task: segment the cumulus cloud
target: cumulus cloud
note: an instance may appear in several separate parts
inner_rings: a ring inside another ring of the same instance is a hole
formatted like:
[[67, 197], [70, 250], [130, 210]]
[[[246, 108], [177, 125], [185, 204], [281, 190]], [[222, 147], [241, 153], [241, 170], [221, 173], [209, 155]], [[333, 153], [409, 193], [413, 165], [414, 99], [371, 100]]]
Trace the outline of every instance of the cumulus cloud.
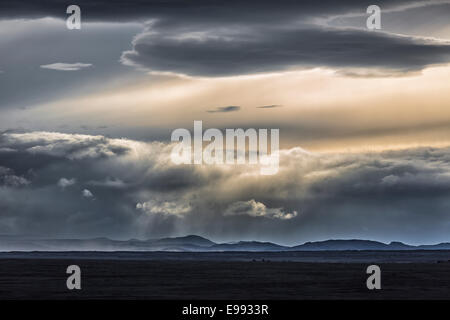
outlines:
[[136, 208], [145, 212], [152, 214], [156, 214], [161, 213], [161, 214], [181, 216], [181, 217], [192, 209], [188, 202], [180, 201], [165, 201], [151, 200], [146, 202], [141, 203], [137, 203]]
[[[418, 148], [380, 152], [344, 153], [311, 153], [299, 148], [280, 150], [280, 171], [274, 176], [259, 176], [259, 167], [254, 165], [218, 166], [176, 165], [170, 162], [171, 145], [157, 142], [148, 143], [124, 139], [112, 139], [100, 136], [74, 135], [45, 132], [0, 134], [0, 148], [12, 148], [18, 151], [2, 153], [0, 181], [0, 232], [21, 233], [33, 232], [38, 234], [66, 236], [154, 237], [188, 234], [200, 234], [218, 240], [230, 241], [242, 238], [290, 243], [321, 239], [358, 237], [378, 239], [383, 241], [430, 242], [445, 241], [445, 235], [450, 232], [449, 217], [448, 191], [450, 187], [450, 148]], [[62, 187], [54, 183], [63, 177], [76, 178], [76, 185], [55, 197], [55, 191]], [[97, 201], [80, 201], [80, 193], [86, 196]]]
[[298, 215], [296, 210], [291, 213], [285, 213], [282, 208], [267, 208], [263, 203], [255, 201], [256, 200], [252, 199], [248, 201], [240, 201], [233, 203], [225, 210], [224, 215], [246, 215], [254, 217], [266, 217], [276, 219], [284, 219], [286, 220], [291, 219]]
[[21, 149], [33, 154], [42, 154], [63, 157], [70, 159], [97, 158], [110, 156], [127, 152], [128, 146], [125, 141], [117, 140], [109, 140], [102, 136], [98, 136], [74, 134], [69, 134], [50, 132], [31, 132], [29, 133], [13, 133], [5, 135], [3, 140], [2, 145], [6, 147], [16, 146], [16, 149]]
[[86, 198], [93, 198], [93, 195], [91, 191], [87, 189], [84, 189], [82, 192], [82, 196]]
[[54, 64], [41, 65], [40, 67], [44, 69], [47, 69], [61, 71], [76, 71], [87, 68], [92, 66], [92, 64], [80, 63], [52, 63]]
[[18, 187], [30, 185], [30, 181], [25, 178], [21, 176], [14, 175], [14, 171], [9, 168], [4, 167], [0, 166], [0, 186], [14, 187]]

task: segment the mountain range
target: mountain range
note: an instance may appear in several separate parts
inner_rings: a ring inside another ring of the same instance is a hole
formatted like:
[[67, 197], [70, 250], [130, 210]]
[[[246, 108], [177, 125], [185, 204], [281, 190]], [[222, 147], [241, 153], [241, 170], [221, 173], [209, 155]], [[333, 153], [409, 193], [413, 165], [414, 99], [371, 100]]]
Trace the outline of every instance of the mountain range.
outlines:
[[284, 246], [269, 242], [249, 241], [244, 241], [225, 243], [217, 243], [197, 235], [190, 235], [182, 237], [165, 238], [142, 240], [133, 239], [127, 240], [114, 240], [106, 238], [80, 239], [44, 239], [4, 235], [0, 235], [0, 251], [159, 251], [182, 252], [209, 252], [240, 251], [265, 252], [269, 251], [273, 252], [288, 251], [335, 251], [358, 250], [390, 250], [394, 251], [401, 250], [450, 250], [450, 243], [441, 243], [433, 245], [410, 245], [399, 242], [392, 242], [388, 244], [376, 241], [355, 239], [345, 240], [332, 240], [309, 242], [294, 246]]

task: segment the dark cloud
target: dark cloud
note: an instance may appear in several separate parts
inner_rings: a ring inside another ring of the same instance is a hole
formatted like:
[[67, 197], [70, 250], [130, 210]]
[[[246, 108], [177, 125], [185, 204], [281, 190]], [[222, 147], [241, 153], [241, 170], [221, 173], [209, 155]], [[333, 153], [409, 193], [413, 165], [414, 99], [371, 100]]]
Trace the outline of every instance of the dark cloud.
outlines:
[[441, 222], [449, 220], [450, 148], [419, 148], [377, 153], [315, 154], [296, 148], [281, 151], [279, 174], [272, 176], [258, 176], [259, 168], [250, 166], [237, 166], [230, 169], [212, 166], [173, 165], [168, 158], [172, 147], [162, 143], [146, 143], [123, 139], [110, 139], [98, 136], [40, 133], [3, 133], [0, 140], [0, 232], [5, 233], [71, 236], [108, 236], [116, 238], [150, 237], [196, 233], [220, 240], [253, 239], [292, 243], [329, 238], [363, 237], [386, 241], [397, 240], [414, 243], [448, 241], [449, 225]]
[[[336, 2], [330, 0], [318, 2], [309, 0], [299, 1], [257, 1], [244, 0], [224, 1], [220, 0], [212, 2], [207, 0], [189, 1], [170, 0], [162, 1], [130, 1], [125, 7], [122, 1], [78, 1], [85, 21], [121, 21], [148, 22], [148, 29], [133, 40], [133, 48], [122, 55], [122, 63], [146, 68], [153, 71], [172, 72], [198, 76], [217, 76], [243, 74], [283, 70], [300, 67], [322, 66], [337, 67], [360, 67], [390, 69], [400, 72], [420, 70], [429, 65], [449, 62], [450, 46], [445, 43], [431, 42], [409, 37], [403, 37], [381, 32], [369, 32], [366, 28], [364, 18], [361, 23], [351, 25], [357, 29], [342, 29], [323, 26], [327, 18], [354, 13], [365, 17], [365, 10], [371, 2], [350, 0]], [[53, 16], [65, 19], [65, 2], [50, 0], [39, 6], [30, 1], [5, 1], [0, 6], [0, 14], [4, 17], [32, 17]], [[415, 1], [378, 1], [377, 3], [383, 10], [415, 3]]]
[[25, 186], [29, 184], [30, 183], [26, 178], [22, 176], [18, 176], [14, 174], [14, 171], [8, 168], [0, 166], [0, 186], [15, 187]]
[[133, 41], [133, 51], [124, 52], [122, 59], [124, 63], [148, 68], [153, 71], [173, 72], [197, 76], [237, 75], [290, 69], [303, 67], [326, 66], [338, 68], [349, 67], [362, 67], [399, 70], [403, 72], [419, 70], [429, 65], [450, 62], [450, 45], [383, 33], [352, 29], [339, 29], [305, 26], [264, 26], [253, 27], [243, 25], [228, 31], [222, 31], [227, 26], [217, 26], [217, 33], [211, 28], [203, 30], [190, 30], [201, 34], [189, 36], [189, 31], [180, 35], [178, 29], [171, 33], [168, 29], [149, 28], [151, 32], [142, 34]]
[[219, 107], [215, 109], [206, 111], [209, 113], [224, 113], [238, 111], [242, 108], [239, 106], [226, 106], [224, 107]]
[[[284, 70], [297, 67], [325, 66], [336, 67], [363, 67], [395, 70], [399, 73], [420, 70], [429, 65], [449, 62], [450, 54], [448, 43], [431, 42], [409, 37], [401, 37], [386, 33], [366, 31], [365, 20], [351, 29], [339, 29], [317, 24], [318, 20], [350, 13], [355, 13], [364, 17], [368, 4], [355, 1], [343, 1], [339, 2], [287, 1], [276, 2], [264, 1], [256, 3], [247, 1], [216, 2], [212, 5], [206, 2], [177, 2], [170, 2], [170, 11], [160, 3], [154, 7], [155, 11], [149, 17], [150, 23], [146, 31], [137, 36], [133, 42], [133, 50], [125, 52], [122, 56], [122, 61], [127, 64], [146, 68], [153, 71], [172, 72], [198, 76], [220, 76]], [[397, 6], [414, 3], [414, 1], [404, 1], [386, 2], [382, 1], [377, 4], [385, 10]]]
[[[181, 24], [187, 21], [215, 21], [224, 19], [238, 21], [245, 19], [250, 19], [254, 21], [269, 22], [273, 19], [284, 17], [318, 15], [326, 15], [334, 13], [346, 13], [350, 11], [363, 12], [372, 3], [368, 1], [348, 0], [343, 1], [325, 0], [318, 2], [314, 0], [280, 0], [275, 2], [270, 0], [255, 1], [251, 0], [156, 0], [143, 1], [135, 0], [125, 2], [121, 0], [101, 0], [97, 1], [85, 0], [78, 0], [77, 5], [82, 9], [83, 19], [90, 21], [129, 21], [144, 20], [156, 17], [160, 18], [173, 17], [180, 19]], [[61, 0], [47, 0], [38, 4], [31, 0], [5, 0], [0, 3], [0, 17], [7, 18], [36, 18], [49, 16], [63, 18], [67, 18], [66, 9], [71, 3]], [[376, 3], [385, 8], [412, 2], [411, 0], [380, 0]]]

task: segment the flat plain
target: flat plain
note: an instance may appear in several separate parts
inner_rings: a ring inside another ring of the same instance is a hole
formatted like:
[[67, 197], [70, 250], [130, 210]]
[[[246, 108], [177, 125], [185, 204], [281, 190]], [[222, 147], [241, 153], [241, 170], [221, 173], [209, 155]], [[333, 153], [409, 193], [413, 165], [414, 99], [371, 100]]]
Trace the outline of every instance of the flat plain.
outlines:
[[[255, 300], [273, 299], [278, 300], [329, 299], [450, 299], [450, 251], [410, 251], [406, 252], [378, 251], [318, 252], [225, 252], [203, 253], [141, 252], [22, 252], [0, 253], [0, 299], [173, 299], [194, 300], [198, 299]], [[366, 286], [366, 267], [371, 264], [378, 264], [382, 272], [382, 290], [368, 290]], [[69, 291], [66, 287], [66, 267], [73, 264], [81, 267], [82, 289]]]

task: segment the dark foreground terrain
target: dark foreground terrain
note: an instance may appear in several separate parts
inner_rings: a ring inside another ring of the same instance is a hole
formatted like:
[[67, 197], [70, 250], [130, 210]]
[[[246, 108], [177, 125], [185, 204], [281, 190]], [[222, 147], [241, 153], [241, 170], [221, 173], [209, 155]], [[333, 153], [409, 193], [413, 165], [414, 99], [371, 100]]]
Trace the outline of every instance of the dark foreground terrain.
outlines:
[[[376, 251], [350, 252], [324, 252], [220, 253], [106, 252], [0, 253], [0, 299], [228, 299], [406, 299], [450, 299], [450, 251], [381, 252]], [[372, 263], [379, 264], [382, 272], [382, 290], [371, 291], [366, 288], [366, 267]], [[82, 273], [82, 290], [69, 291], [66, 287], [66, 267], [73, 264], [80, 266]]]

